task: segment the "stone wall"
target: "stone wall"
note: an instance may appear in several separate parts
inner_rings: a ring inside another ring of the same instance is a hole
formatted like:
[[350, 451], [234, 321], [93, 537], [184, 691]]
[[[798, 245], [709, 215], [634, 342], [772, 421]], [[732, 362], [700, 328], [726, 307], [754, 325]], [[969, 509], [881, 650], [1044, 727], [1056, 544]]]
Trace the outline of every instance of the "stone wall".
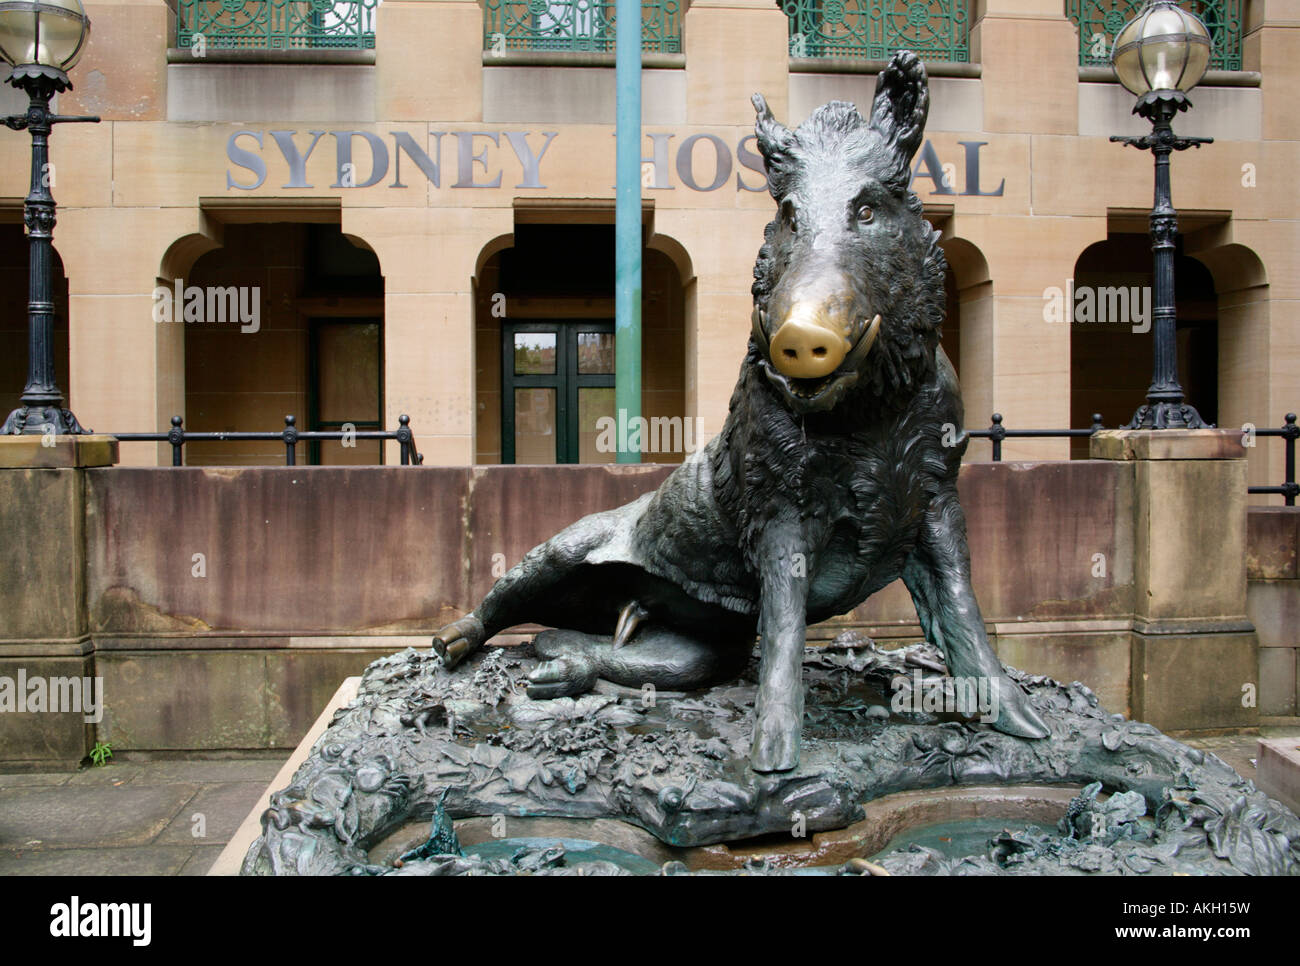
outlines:
[[[78, 759], [83, 743], [97, 739], [136, 750], [292, 748], [342, 679], [384, 654], [409, 646], [427, 647], [430, 632], [473, 607], [500, 574], [537, 543], [586, 513], [617, 506], [658, 485], [671, 467], [644, 466], [454, 467], [23, 468], [0, 472], [0, 529], [13, 537], [0, 545], [0, 583], [25, 589], [0, 606], [0, 676], [56, 660], [103, 678], [106, 707], [102, 722], [66, 735], [51, 715], [17, 728], [21, 715], [0, 714], [0, 761]], [[968, 521], [975, 587], [991, 639], [1003, 661], [1026, 670], [1090, 684], [1108, 708], [1180, 729], [1250, 725], [1234, 708], [1240, 681], [1255, 681], [1255, 635], [1233, 603], [1232, 579], [1187, 594], [1188, 622], [1147, 614], [1162, 595], [1143, 560], [1153, 557], [1138, 494], [1147, 464], [1140, 460], [1100, 459], [1092, 461], [964, 464], [959, 485]], [[1266, 642], [1262, 700], [1276, 707], [1278, 662], [1295, 661], [1295, 644], [1261, 608], [1296, 588], [1295, 529], [1290, 512], [1251, 511], [1251, 565], [1251, 602]], [[886, 643], [920, 640], [920, 629], [907, 592], [897, 581], [850, 614], [810, 629], [810, 640], [825, 640], [851, 625]], [[1170, 461], [1168, 472], [1207, 470], [1208, 461]], [[1243, 460], [1224, 460], [1242, 479], [1236, 507], [1245, 514]], [[1150, 672], [1156, 643], [1170, 656], [1166, 670]]]
[[1259, 703], [1261, 715], [1293, 716], [1297, 714], [1300, 677], [1297, 658], [1300, 653], [1300, 576], [1297, 571], [1297, 528], [1300, 523], [1300, 507], [1252, 507], [1248, 514], [1248, 612], [1258, 634], [1260, 675]]

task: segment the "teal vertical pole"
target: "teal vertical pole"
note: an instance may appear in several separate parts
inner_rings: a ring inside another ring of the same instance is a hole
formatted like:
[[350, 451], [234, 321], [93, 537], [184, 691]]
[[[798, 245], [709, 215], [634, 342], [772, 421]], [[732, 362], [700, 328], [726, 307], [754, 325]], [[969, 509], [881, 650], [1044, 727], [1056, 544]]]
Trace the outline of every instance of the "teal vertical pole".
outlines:
[[631, 428], [641, 416], [641, 326], [642, 263], [641, 220], [641, 0], [616, 0], [616, 276], [615, 323], [616, 349], [615, 402], [619, 463], [640, 463], [640, 447], [628, 447]]

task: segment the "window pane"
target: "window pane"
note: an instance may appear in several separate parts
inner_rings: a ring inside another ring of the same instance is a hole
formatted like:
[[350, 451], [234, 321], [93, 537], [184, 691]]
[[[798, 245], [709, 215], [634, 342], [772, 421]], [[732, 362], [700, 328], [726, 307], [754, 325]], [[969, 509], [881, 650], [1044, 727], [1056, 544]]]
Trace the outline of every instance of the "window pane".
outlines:
[[380, 345], [378, 324], [331, 323], [319, 326], [317, 335], [318, 363], [318, 398], [319, 417], [322, 422], [377, 421], [381, 418], [379, 408], [379, 359]]
[[554, 332], [519, 332], [514, 334], [514, 373], [518, 375], [543, 374], [554, 374], [556, 370], [556, 353], [557, 337]]
[[557, 435], [556, 389], [551, 388], [517, 388], [514, 392], [515, 418], [515, 464], [553, 464], [557, 462]]
[[[614, 419], [615, 391], [612, 387], [579, 387], [579, 463], [615, 463], [617, 458], [617, 424], [609, 422]], [[599, 422], [603, 417], [609, 417], [604, 423]]]
[[614, 374], [615, 368], [614, 333], [600, 332], [579, 332], [577, 336], [578, 362], [578, 370], [580, 374]]

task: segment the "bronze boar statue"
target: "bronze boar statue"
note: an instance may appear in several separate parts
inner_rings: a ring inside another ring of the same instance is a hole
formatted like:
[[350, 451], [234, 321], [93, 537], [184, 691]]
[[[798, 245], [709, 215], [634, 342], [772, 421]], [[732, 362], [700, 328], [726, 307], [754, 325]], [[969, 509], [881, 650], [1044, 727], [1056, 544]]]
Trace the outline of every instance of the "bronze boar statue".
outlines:
[[966, 528], [956, 483], [966, 439], [957, 376], [938, 343], [945, 305], [945, 258], [909, 184], [911, 161], [922, 140], [929, 100], [926, 72], [918, 57], [904, 50], [881, 72], [868, 119], [847, 102], [826, 103], [793, 132], [775, 120], [762, 97], [755, 95], [757, 137], [779, 212], [767, 228], [754, 270], [752, 333], [723, 430], [668, 477], [658, 490], [620, 508], [587, 516], [529, 552], [468, 615], [438, 631], [432, 645], [451, 668], [499, 631], [529, 621], [552, 627], [533, 642], [541, 662], [531, 676], [531, 698], [570, 696], [589, 690], [599, 678], [627, 686], [678, 690], [704, 687], [738, 675], [761, 640], [750, 763], [757, 772], [789, 771], [799, 763], [804, 698], [801, 674], [807, 624], [845, 613], [900, 576], [911, 593], [926, 638], [944, 652], [950, 675], [981, 680], [995, 693], [993, 727], [1026, 738], [1046, 737], [1048, 730], [992, 652], [971, 583]]

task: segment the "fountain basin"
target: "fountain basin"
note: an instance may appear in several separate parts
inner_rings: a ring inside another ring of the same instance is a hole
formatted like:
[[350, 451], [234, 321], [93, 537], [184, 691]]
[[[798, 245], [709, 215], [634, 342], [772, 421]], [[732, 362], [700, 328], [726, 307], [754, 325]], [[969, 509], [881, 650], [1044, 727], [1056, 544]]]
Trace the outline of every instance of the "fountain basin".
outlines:
[[[690, 848], [673, 848], [631, 823], [614, 820], [537, 817], [473, 817], [453, 822], [464, 853], [485, 858], [508, 858], [512, 849], [562, 844], [573, 863], [604, 859], [638, 875], [656, 872], [667, 862], [680, 862], [690, 871], [738, 871], [759, 866], [769, 869], [835, 870], [851, 859], [874, 857], [935, 826], [976, 826], [973, 835], [1029, 825], [1055, 827], [1081, 786], [1037, 786], [1027, 785], [940, 789], [900, 792], [864, 804], [865, 818], [846, 827], [802, 836], [768, 835], [743, 841]], [[430, 832], [427, 818], [405, 822], [367, 850], [370, 863], [389, 867], [405, 853], [425, 842]]]
[[[406, 651], [372, 663], [351, 703], [335, 712], [305, 759], [269, 799], [259, 835], [243, 856], [243, 874], [306, 875], [616, 874], [636, 868], [707, 874], [838, 870], [898, 874], [1287, 874], [1300, 867], [1300, 819], [1213, 755], [1181, 744], [1149, 726], [1103, 710], [1088, 687], [1006, 669], [1051, 731], [1038, 741], [997, 733], [980, 721], [916, 711], [915, 703], [881, 704], [885, 689], [948, 681], [938, 651], [925, 644], [890, 650], [848, 633], [832, 644], [804, 652], [806, 699], [802, 759], [789, 773], [756, 774], [746, 762], [757, 684], [753, 665], [736, 682], [689, 694], [608, 691], [541, 702], [525, 697], [528, 676], [538, 660], [529, 648], [484, 649], [465, 670], [449, 674], [426, 652]], [[961, 857], [917, 846], [866, 862], [907, 829], [967, 821], [1005, 823], [979, 853]], [[510, 855], [457, 856], [458, 848], [477, 845]], [[596, 855], [583, 869], [565, 858], [571, 850]]]

